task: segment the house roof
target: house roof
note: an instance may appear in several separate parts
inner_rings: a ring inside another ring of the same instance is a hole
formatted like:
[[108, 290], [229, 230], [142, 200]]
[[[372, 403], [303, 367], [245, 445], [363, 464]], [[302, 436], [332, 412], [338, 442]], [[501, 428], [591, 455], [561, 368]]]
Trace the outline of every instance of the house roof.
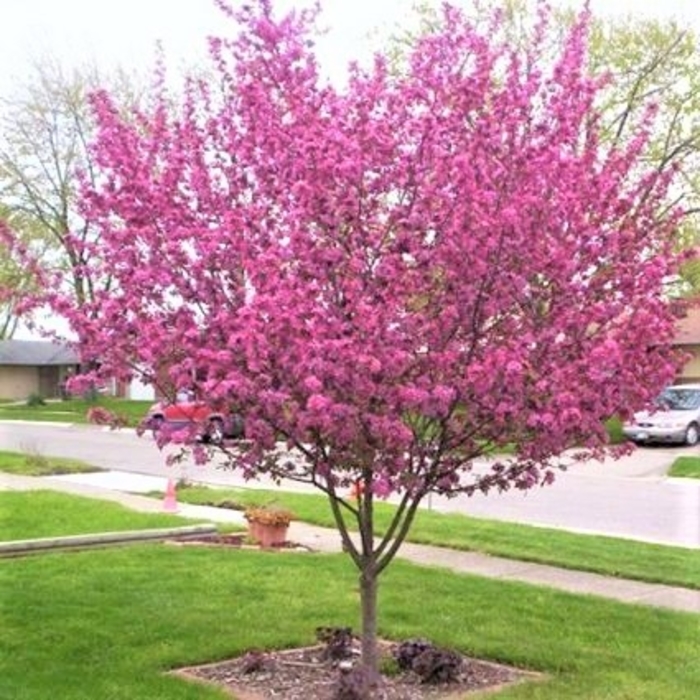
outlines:
[[685, 316], [679, 319], [676, 325], [676, 335], [674, 341], [674, 345], [700, 345], [700, 304], [694, 304], [688, 308]]
[[0, 365], [45, 366], [62, 366], [79, 364], [79, 358], [76, 352], [70, 346], [46, 341], [16, 340], [1, 340], [0, 345]]

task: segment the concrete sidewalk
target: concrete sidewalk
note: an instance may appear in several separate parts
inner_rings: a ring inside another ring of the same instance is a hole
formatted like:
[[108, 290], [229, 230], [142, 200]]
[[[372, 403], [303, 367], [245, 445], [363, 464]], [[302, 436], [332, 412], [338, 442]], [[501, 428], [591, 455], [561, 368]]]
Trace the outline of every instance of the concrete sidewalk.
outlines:
[[[678, 587], [645, 583], [469, 552], [409, 543], [403, 543], [398, 556], [420, 565], [441, 567], [456, 572], [546, 586], [574, 593], [595, 595], [625, 602], [696, 613], [700, 613], [700, 591]], [[16, 476], [0, 472], [0, 489], [21, 490], [49, 489], [117, 502], [140, 512], [164, 512], [164, 502], [140, 494], [145, 492], [165, 489], [166, 479], [124, 472], [106, 472], [38, 478]], [[289, 539], [314, 551], [331, 553], [342, 551], [339, 536], [335, 530], [313, 526], [300, 522], [293, 522], [290, 527]], [[234, 510], [177, 503], [177, 514], [185, 518], [218, 523], [245, 524], [243, 513]]]

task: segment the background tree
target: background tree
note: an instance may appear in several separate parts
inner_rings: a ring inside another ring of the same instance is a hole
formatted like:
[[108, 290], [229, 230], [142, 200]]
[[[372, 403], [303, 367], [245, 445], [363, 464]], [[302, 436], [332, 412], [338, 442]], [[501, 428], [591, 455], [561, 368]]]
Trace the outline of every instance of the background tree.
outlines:
[[[478, 28], [449, 6], [435, 29], [417, 38], [403, 71], [391, 72], [381, 55], [367, 71], [352, 67], [346, 88], [321, 83], [312, 47], [314, 14], [300, 13], [276, 19], [267, 0], [259, 0], [232, 14], [240, 29], [233, 39], [210, 41], [217, 81], [190, 81], [178, 108], [165, 91], [152, 109], [124, 120], [114, 100], [103, 91], [94, 97], [99, 133], [92, 156], [99, 175], [85, 191], [84, 210], [99, 233], [99, 255], [90, 256], [90, 275], [114, 281], [82, 306], [54, 294], [53, 307], [71, 318], [87, 358], [100, 358], [100, 372], [126, 379], [135, 364], [153, 381], [165, 355], [171, 357], [167, 376], [175, 387], [193, 387], [210, 400], [232, 404], [246, 416], [246, 442], [226, 447], [231, 469], [310, 483], [326, 494], [345, 548], [358, 570], [361, 594], [363, 682], [370, 683], [377, 666], [377, 580], [397, 552], [423, 499], [432, 492], [449, 496], [550, 484], [565, 449], [576, 446], [575, 460], [608, 452], [604, 418], [627, 415], [657, 394], [676, 372], [667, 348], [674, 322], [661, 290], [673, 268], [674, 213], [667, 209], [669, 172], [644, 168], [645, 133], [612, 147], [601, 142], [601, 120], [594, 109], [597, 82], [586, 75], [586, 17], [572, 27], [553, 60], [544, 10], [533, 42], [518, 47], [499, 34], [500, 15]], [[386, 532], [375, 529], [374, 503], [393, 494], [398, 506]], [[510, 446], [514, 454], [474, 471], [474, 459]], [[197, 460], [212, 455], [181, 432], [162, 439], [191, 445]]]
[[[17, 212], [12, 213], [0, 205], [0, 340], [11, 339], [17, 330], [20, 323], [22, 301], [36, 292], [36, 278], [27, 254], [32, 250], [31, 257], [43, 258], [47, 246], [44, 240], [27, 222], [17, 222], [23, 216]], [[23, 254], [13, 254], [18, 247], [22, 249]]]
[[[680, 25], [674, 20], [667, 21], [644, 19], [631, 15], [625, 18], [600, 20], [594, 24], [591, 41], [590, 62], [592, 72], [611, 75], [610, 87], [602, 93], [599, 106], [606, 123], [606, 137], [614, 144], [632, 137], [649, 103], [654, 101], [659, 111], [654, 130], [645, 152], [646, 162], [662, 171], [672, 168], [678, 171], [674, 187], [669, 194], [669, 206], [676, 204], [683, 208], [685, 214], [679, 224], [677, 238], [678, 249], [693, 251], [700, 247], [700, 48], [697, 35], [690, 27]], [[673, 293], [694, 295], [700, 293], [700, 257], [683, 265], [680, 270], [682, 282]]]
[[[3, 249], [0, 259], [0, 340], [11, 339], [17, 328], [19, 321], [16, 309], [21, 293], [23, 282], [21, 273], [23, 266], [17, 264], [10, 254]], [[0, 209], [0, 237], [9, 236], [9, 228], [6, 222], [7, 213]], [[19, 295], [16, 290], [20, 290]]]
[[[85, 243], [93, 239], [96, 232], [78, 202], [79, 173], [90, 183], [95, 174], [87, 146], [93, 136], [94, 120], [87, 98], [89, 93], [106, 84], [119, 99], [121, 107], [127, 113], [139, 98], [139, 83], [133, 75], [117, 72], [107, 78], [89, 66], [68, 73], [54, 60], [43, 59], [35, 63], [33, 79], [14, 94], [0, 100], [0, 201], [7, 213], [6, 220], [23, 250], [29, 249], [35, 260], [46, 270], [62, 269], [64, 282], [68, 284], [78, 304], [93, 298], [95, 285], [109, 283], [106, 279], [95, 280], [90, 276]], [[6, 238], [2, 259], [7, 273], [14, 275], [26, 262], [13, 256], [12, 241]], [[22, 285], [13, 290], [16, 301], [21, 295]]]

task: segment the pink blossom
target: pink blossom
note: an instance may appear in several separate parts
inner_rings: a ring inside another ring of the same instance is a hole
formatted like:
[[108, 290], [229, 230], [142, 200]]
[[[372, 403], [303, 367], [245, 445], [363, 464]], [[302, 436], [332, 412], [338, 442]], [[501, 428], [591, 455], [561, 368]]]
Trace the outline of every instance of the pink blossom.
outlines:
[[395, 489], [390, 480], [385, 475], [379, 475], [372, 483], [372, 489], [374, 494], [383, 499], [388, 498]]

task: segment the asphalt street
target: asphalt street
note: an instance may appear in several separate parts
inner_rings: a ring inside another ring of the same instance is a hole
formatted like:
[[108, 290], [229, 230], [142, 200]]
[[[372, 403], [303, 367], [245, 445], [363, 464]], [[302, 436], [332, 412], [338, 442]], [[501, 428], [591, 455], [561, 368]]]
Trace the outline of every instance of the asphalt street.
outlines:
[[[442, 511], [454, 511], [479, 517], [532, 524], [700, 549], [700, 480], [667, 478], [666, 471], [676, 456], [684, 454], [698, 454], [697, 448], [650, 447], [637, 449], [632, 455], [618, 460], [580, 464], [560, 473], [552, 486], [530, 490], [449, 499], [431, 497], [424, 506]], [[137, 437], [132, 431], [111, 431], [91, 426], [5, 422], [0, 425], [0, 448], [41, 454], [79, 458], [104, 469], [140, 473], [168, 479], [184, 477], [209, 484], [275, 488], [270, 482], [244, 482], [239, 473], [213, 465], [199, 466], [190, 461], [171, 467], [150, 436]], [[284, 485], [285, 490], [309, 490], [304, 486], [292, 482]]]

